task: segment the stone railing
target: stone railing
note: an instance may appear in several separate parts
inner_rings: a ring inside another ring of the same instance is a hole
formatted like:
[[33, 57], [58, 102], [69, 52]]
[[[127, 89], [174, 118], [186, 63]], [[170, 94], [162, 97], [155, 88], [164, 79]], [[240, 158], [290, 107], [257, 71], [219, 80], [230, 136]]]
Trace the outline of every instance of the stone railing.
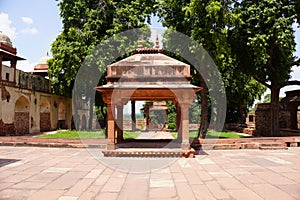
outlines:
[[18, 70], [17, 71], [17, 79], [18, 79], [17, 83], [17, 87], [24, 89], [32, 90], [41, 92], [50, 93], [51, 91], [50, 81], [41, 76], [35, 75]]

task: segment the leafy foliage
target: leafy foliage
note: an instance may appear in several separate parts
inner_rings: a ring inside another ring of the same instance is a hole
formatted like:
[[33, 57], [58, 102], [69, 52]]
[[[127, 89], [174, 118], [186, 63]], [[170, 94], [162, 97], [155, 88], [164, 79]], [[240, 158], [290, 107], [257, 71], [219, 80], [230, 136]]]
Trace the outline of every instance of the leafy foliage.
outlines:
[[[104, 51], [100, 52], [94, 52], [96, 46], [119, 33], [131, 29], [145, 27], [145, 21], [150, 21], [150, 14], [156, 10], [157, 4], [155, 0], [144, 1], [140, 0], [135, 1], [131, 0], [113, 1], [115, 0], [61, 0], [58, 4], [63, 25], [63, 31], [57, 37], [53, 43], [51, 49], [53, 57], [49, 62], [49, 77], [52, 83], [53, 89], [58, 93], [64, 95], [70, 95], [73, 88], [92, 103], [97, 100], [96, 104], [101, 107], [98, 111], [99, 116], [106, 116], [105, 107], [100, 94], [96, 94], [97, 97], [85, 93], [86, 88], [93, 88], [99, 84], [105, 84], [106, 61], [111, 60], [109, 55], [117, 51], [124, 51], [125, 47], [122, 42], [126, 42], [125, 37], [115, 38], [118, 49], [112, 48], [108, 48]], [[91, 77], [83, 77], [88, 81], [77, 80], [80, 87], [74, 88], [75, 80], [77, 74], [83, 63], [87, 66], [86, 70], [91, 70], [86, 75]], [[92, 115], [94, 105], [90, 103], [90, 115]], [[103, 77], [93, 77], [98, 74], [100, 69], [102, 73]], [[95, 64], [101, 69], [94, 68]], [[91, 127], [91, 119], [88, 126]]]
[[[249, 106], [253, 104], [254, 100], [262, 95], [265, 90], [265, 88], [238, 68], [238, 60], [232, 52], [231, 41], [231, 32], [237, 24], [241, 23], [240, 13], [236, 12], [234, 6], [236, 1], [224, 1], [210, 0], [206, 1], [194, 0], [189, 1], [171, 0], [163, 0], [161, 4], [162, 9], [158, 12], [163, 24], [169, 28], [183, 33], [189, 36], [194, 40], [201, 44], [213, 59], [222, 75], [223, 81], [225, 86], [228, 105], [228, 110], [226, 120], [228, 121], [243, 122]], [[192, 83], [204, 88], [201, 93], [201, 126], [207, 122], [209, 114], [209, 104], [215, 100], [210, 99], [206, 100], [205, 98], [213, 88], [208, 89], [202, 78], [202, 74], [194, 73], [192, 79]], [[206, 126], [200, 128], [199, 135], [205, 138]], [[191, 70], [192, 73], [195, 71]]]
[[54, 89], [59, 88], [60, 93], [65, 93], [65, 87], [73, 87], [75, 77], [87, 55], [89, 55], [96, 45], [117, 33], [134, 28], [145, 27], [145, 20], [150, 21], [150, 14], [156, 9], [157, 5], [155, 0], [145, 1], [140, 0], [136, 1], [130, 0], [126, 0], [119, 2], [111, 0], [63, 0], [58, 3], [60, 10], [60, 15], [62, 19], [63, 27], [63, 31], [52, 44], [52, 50], [53, 58], [49, 63], [49, 76], [53, 83]]
[[259, 82], [267, 87], [271, 90], [271, 134], [274, 136], [278, 135], [279, 131], [279, 94], [280, 88], [293, 83], [300, 84], [296, 81], [289, 81], [291, 69], [293, 65], [299, 65], [299, 62], [296, 62], [293, 54], [295, 50], [295, 45], [294, 32], [292, 25], [297, 17], [295, 5], [296, 1], [288, 0], [264, 0], [258, 1], [242, 0], [244, 1], [236, 2], [235, 12], [239, 14], [241, 22], [237, 24], [231, 32], [231, 42], [233, 54], [235, 54], [238, 62], [238, 68], [248, 75], [250, 75]]

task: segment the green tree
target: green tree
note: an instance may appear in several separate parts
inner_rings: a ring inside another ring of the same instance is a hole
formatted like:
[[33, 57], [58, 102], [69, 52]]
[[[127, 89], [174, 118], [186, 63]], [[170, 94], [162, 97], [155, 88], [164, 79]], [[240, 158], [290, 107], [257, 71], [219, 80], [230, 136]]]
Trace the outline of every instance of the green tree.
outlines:
[[254, 79], [250, 76], [248, 76], [238, 70], [234, 70], [232, 75], [234, 78], [230, 80], [228, 88], [226, 86], [226, 94], [228, 99], [227, 103], [227, 107], [226, 122], [229, 123], [245, 123], [245, 120], [250, 107], [254, 104], [255, 99], [261, 99], [262, 94], [266, 91], [266, 87], [259, 83]]
[[279, 93], [281, 88], [287, 85], [295, 84], [299, 84], [299, 81], [289, 81], [290, 77], [291, 67], [295, 65], [299, 65], [299, 61], [295, 61], [293, 54], [295, 50], [295, 45], [294, 32], [292, 25], [297, 17], [295, 3], [299, 1], [285, 0], [256, 0], [258, 1], [246, 0], [236, 2], [236, 14], [240, 16], [241, 22], [237, 24], [231, 32], [231, 43], [233, 51], [237, 58], [239, 69], [251, 76], [259, 82], [267, 87], [271, 90], [271, 135], [276, 137], [279, 133]]
[[[263, 93], [264, 88], [255, 81], [241, 72], [238, 68], [236, 57], [232, 54], [229, 34], [236, 24], [240, 22], [239, 13], [234, 13], [234, 1], [227, 1], [209, 0], [205, 1], [197, 0], [184, 1], [178, 0], [163, 0], [161, 3], [161, 8], [159, 12], [163, 25], [169, 28], [183, 33], [189, 36], [194, 40], [201, 44], [213, 59], [221, 72], [228, 99], [228, 106], [236, 105], [235, 106], [234, 112], [227, 112], [227, 119], [234, 118], [230, 115], [236, 115], [242, 122], [248, 106], [254, 102], [255, 98]], [[201, 74], [197, 73], [194, 69], [190, 72], [196, 72], [192, 76], [192, 83], [204, 88], [201, 92], [201, 125], [199, 130], [198, 137], [204, 138], [207, 132], [209, 115], [209, 109], [210, 101], [216, 101], [212, 99], [208, 99], [209, 93], [213, 88], [208, 89], [206, 83]], [[197, 68], [204, 68], [208, 66], [191, 66]], [[238, 95], [242, 93], [244, 95]]]
[[[61, 0], [58, 4], [63, 25], [63, 31], [57, 37], [53, 43], [51, 48], [53, 59], [49, 61], [49, 77], [52, 82], [53, 89], [63, 95], [70, 95], [70, 88], [73, 88], [76, 75], [84, 61], [94, 48], [98, 44], [106, 39], [115, 35], [116, 34], [129, 29], [144, 27], [146, 21], [150, 21], [150, 14], [155, 11], [157, 4], [155, 0], [144, 1], [140, 0], [135, 1], [131, 0], [113, 1], [115, 0]], [[82, 83], [82, 88], [76, 88], [76, 90], [80, 90], [85, 87], [93, 87], [97, 85], [96, 81], [98, 82], [100, 77], [96, 77], [99, 79], [94, 79], [90, 82]], [[94, 102], [94, 96], [88, 96], [90, 102]], [[92, 117], [92, 114], [94, 105], [90, 104], [90, 111]], [[91, 62], [94, 60], [90, 55], [87, 62]], [[102, 84], [105, 82], [104, 75], [100, 81]], [[89, 123], [89, 128], [91, 128], [92, 122], [91, 117]], [[103, 102], [99, 102], [99, 105], [104, 106]]]

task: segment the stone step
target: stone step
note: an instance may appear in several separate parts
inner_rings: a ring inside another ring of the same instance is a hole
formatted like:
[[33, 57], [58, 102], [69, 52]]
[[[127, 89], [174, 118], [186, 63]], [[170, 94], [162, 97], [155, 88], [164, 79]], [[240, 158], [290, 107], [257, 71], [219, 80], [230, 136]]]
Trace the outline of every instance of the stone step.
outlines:
[[262, 150], [286, 150], [289, 148], [282, 146], [260, 146], [259, 149]]
[[271, 147], [282, 146], [286, 147], [286, 143], [280, 142], [263, 142], [259, 144], [261, 145], [259, 146], [264, 147]]
[[163, 149], [120, 149], [122, 150], [116, 149], [118, 150], [103, 150], [102, 152], [104, 155], [104, 157], [131, 157], [150, 158], [158, 158], [167, 157], [172, 158], [172, 157], [176, 158], [185, 157], [194, 157], [194, 152], [192, 151], [186, 151], [179, 149], [167, 149], [169, 150]]
[[264, 143], [260, 143], [259, 148], [259, 149], [264, 150], [275, 150], [288, 149], [286, 145], [286, 143], [278, 142], [268, 142]]

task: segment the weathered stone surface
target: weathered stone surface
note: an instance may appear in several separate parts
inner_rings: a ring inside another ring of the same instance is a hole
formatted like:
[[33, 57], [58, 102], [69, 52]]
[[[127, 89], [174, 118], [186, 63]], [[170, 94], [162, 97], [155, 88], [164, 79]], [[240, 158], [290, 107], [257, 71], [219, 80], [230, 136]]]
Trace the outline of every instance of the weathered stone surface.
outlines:
[[17, 135], [21, 135], [29, 133], [29, 112], [15, 112], [15, 131]]
[[51, 129], [50, 113], [40, 113], [40, 130], [41, 132], [48, 131]]
[[[254, 132], [255, 136], [270, 136], [271, 130], [271, 117], [270, 104], [266, 103], [262, 104], [257, 104], [255, 113], [255, 117], [256, 129]], [[280, 104], [279, 121], [279, 127], [282, 128], [289, 128], [290, 126], [290, 113], [288, 109], [284, 104]]]
[[8, 123], [10, 124], [4, 123], [0, 118], [0, 135], [4, 136], [5, 135], [9, 135], [14, 134], [15, 130], [14, 123]]

